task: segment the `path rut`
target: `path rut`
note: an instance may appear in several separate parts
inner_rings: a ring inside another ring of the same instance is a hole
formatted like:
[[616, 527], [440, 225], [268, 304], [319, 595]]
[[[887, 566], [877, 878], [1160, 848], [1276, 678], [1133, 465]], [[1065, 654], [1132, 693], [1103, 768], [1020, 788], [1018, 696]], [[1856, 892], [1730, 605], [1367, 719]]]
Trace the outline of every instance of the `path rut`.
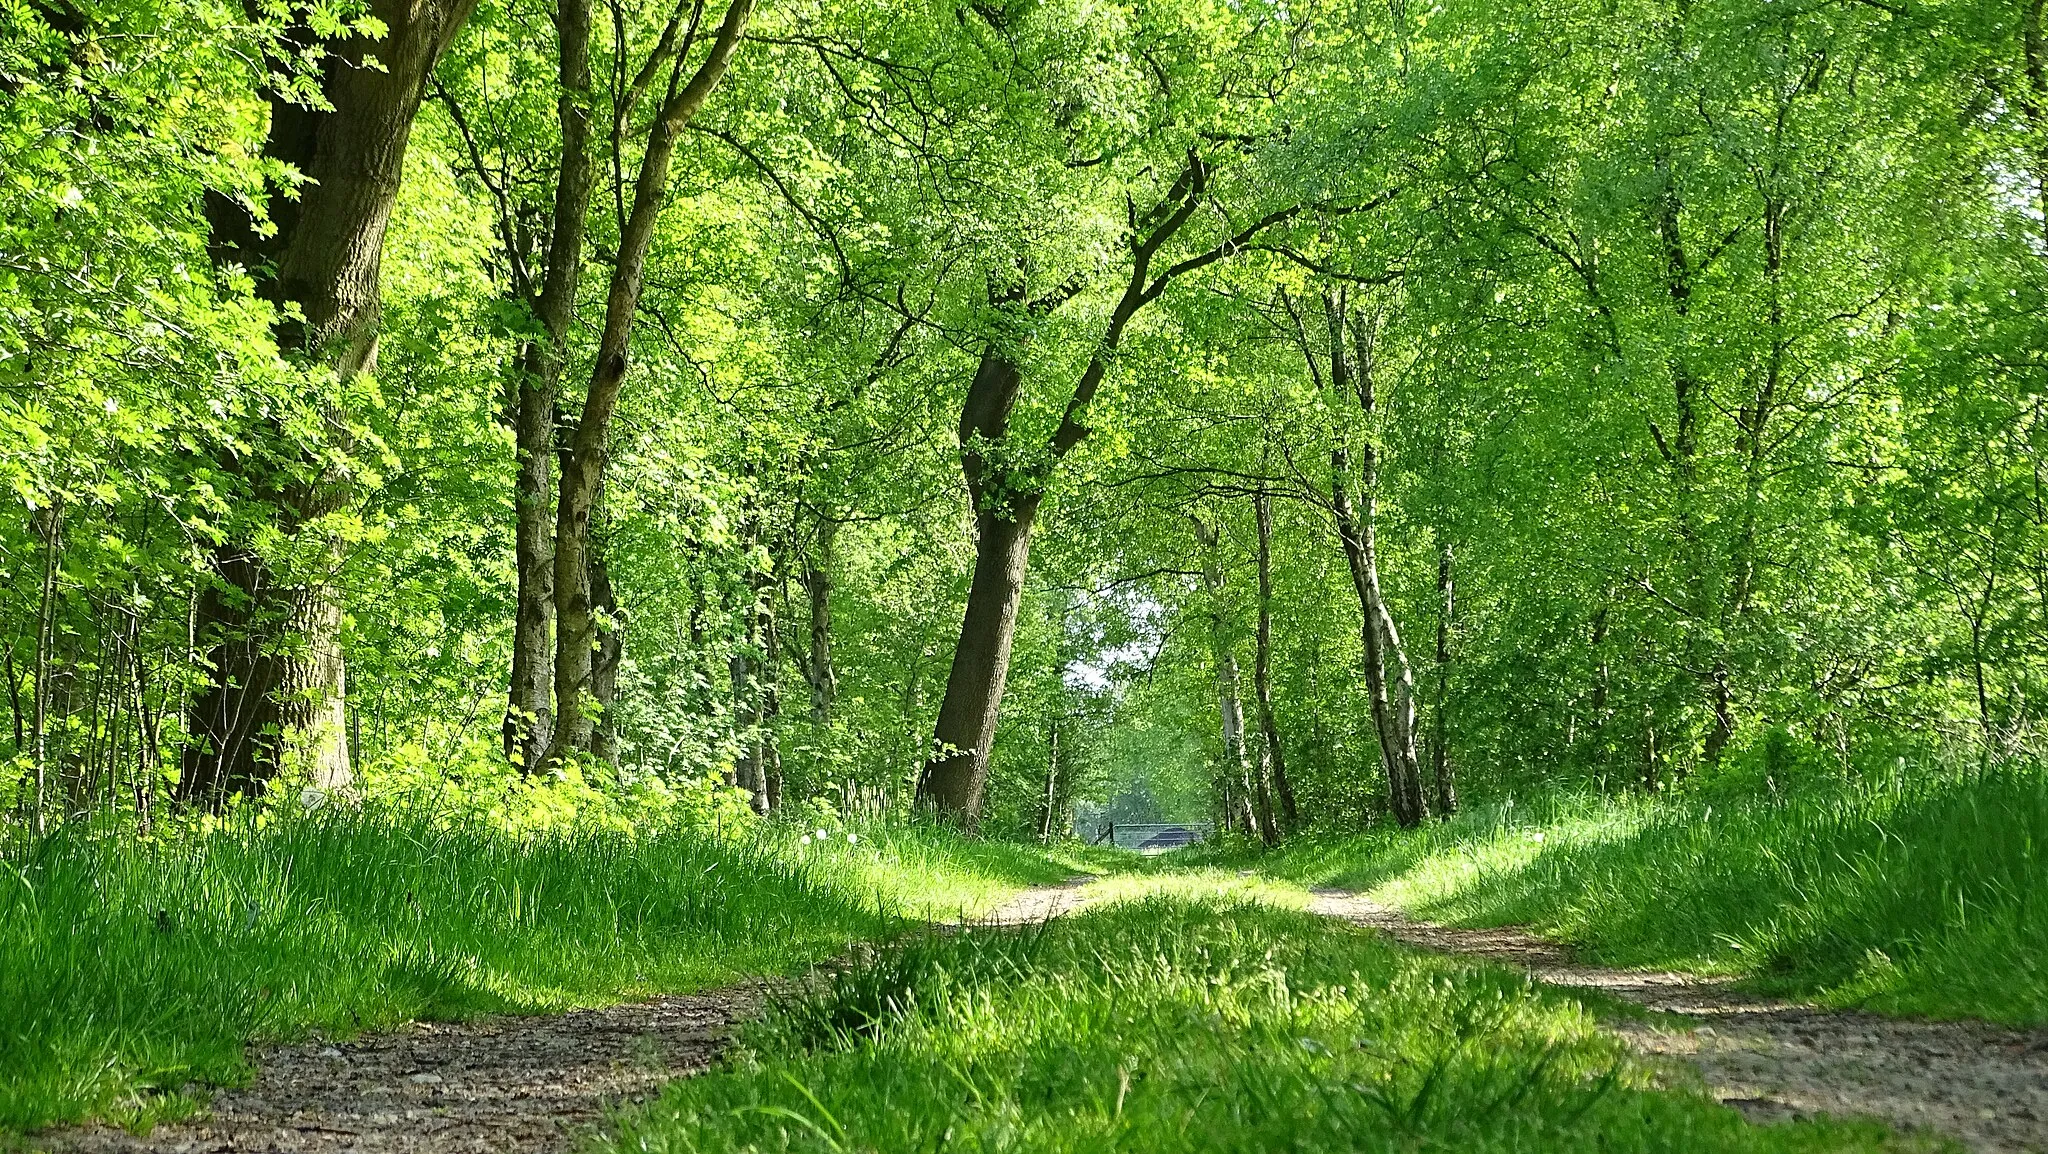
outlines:
[[1519, 966], [1547, 984], [1592, 989], [1694, 1021], [1692, 1029], [1671, 1029], [1652, 1022], [1616, 1022], [1609, 1025], [1641, 1053], [1684, 1060], [1697, 1068], [1716, 1097], [1759, 1122], [1819, 1114], [1876, 1117], [1903, 1128], [1932, 1130], [1985, 1152], [2048, 1151], [2048, 1031], [2016, 1031], [1977, 1022], [1932, 1022], [1836, 1011], [1741, 992], [1731, 982], [1672, 972], [1620, 970], [1580, 964], [1564, 948], [1517, 928], [1458, 929], [1414, 921], [1404, 914], [1348, 891], [1318, 890], [1312, 896], [1311, 910], [1378, 930], [1406, 943], [1431, 950]]
[[250, 1087], [221, 1093], [204, 1118], [159, 1127], [143, 1138], [103, 1124], [60, 1132], [43, 1139], [48, 1148], [78, 1154], [215, 1154], [219, 1152], [276, 1151], [291, 1154], [453, 1152], [532, 1154], [573, 1149], [578, 1133], [600, 1123], [613, 1107], [652, 1096], [669, 1080], [708, 1068], [738, 1022], [758, 1012], [768, 987], [756, 984], [557, 1015], [497, 1018], [457, 1024], [421, 1023], [343, 1043], [313, 1042], [265, 1048], [253, 1056], [258, 1070]]

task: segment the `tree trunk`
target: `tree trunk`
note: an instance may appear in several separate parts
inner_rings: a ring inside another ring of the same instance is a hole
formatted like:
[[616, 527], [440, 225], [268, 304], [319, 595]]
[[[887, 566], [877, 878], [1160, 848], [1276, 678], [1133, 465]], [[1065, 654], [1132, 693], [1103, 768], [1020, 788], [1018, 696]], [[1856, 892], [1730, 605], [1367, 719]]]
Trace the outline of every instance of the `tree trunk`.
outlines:
[[[378, 41], [357, 36], [330, 43], [321, 81], [322, 108], [293, 104], [279, 82], [272, 98], [265, 157], [290, 165], [307, 180], [271, 196], [266, 233], [238, 202], [210, 193], [207, 206], [213, 257], [259, 275], [266, 298], [297, 313], [276, 322], [279, 345], [287, 354], [330, 366], [342, 382], [375, 369], [380, 271], [385, 228], [397, 194], [410, 132], [429, 72], [473, 7], [475, 0], [373, 0], [368, 9], [388, 30]], [[352, 780], [344, 721], [345, 673], [339, 639], [343, 613], [331, 574], [338, 557], [331, 542], [299, 543], [309, 571], [278, 576], [247, 542], [229, 541], [217, 546], [202, 612], [209, 679], [191, 703], [179, 798], [216, 804], [229, 793], [253, 791], [271, 781], [289, 761], [304, 760], [316, 787], [340, 788]], [[297, 470], [248, 478], [251, 489], [279, 507], [279, 526], [288, 540], [350, 499], [346, 478], [304, 461]], [[330, 412], [329, 436], [345, 438], [346, 415]]]
[[803, 580], [809, 604], [808, 656], [804, 670], [811, 692], [811, 723], [821, 731], [829, 727], [837, 689], [837, 680], [831, 652], [831, 598], [834, 557], [838, 523], [828, 518], [820, 518], [816, 540]]
[[976, 561], [960, 633], [935, 728], [935, 748], [919, 783], [918, 800], [973, 827], [978, 818], [1027, 568], [1031, 527], [1040, 499], [1036, 493], [1014, 497], [1007, 510], [976, 513]]
[[1438, 564], [1438, 593], [1439, 597], [1435, 655], [1436, 690], [1431, 751], [1437, 796], [1437, 816], [1446, 821], [1456, 812], [1457, 800], [1454, 772], [1447, 744], [1448, 729], [1451, 626], [1454, 619], [1453, 546], [1447, 537], [1440, 542]]
[[618, 697], [618, 674], [623, 655], [624, 615], [617, 605], [605, 551], [601, 542], [594, 542], [590, 555], [590, 585], [592, 602], [601, 623], [598, 642], [592, 656], [590, 680], [591, 698], [596, 708], [590, 750], [593, 759], [605, 764], [616, 764], [618, 747], [618, 724], [613, 707]]
[[[1004, 344], [1019, 334], [1015, 328], [989, 340], [970, 386], [957, 432], [962, 470], [976, 518], [976, 563], [965, 614], [934, 736], [935, 747], [919, 779], [917, 798], [971, 830], [977, 822], [1028, 558], [1030, 525], [1044, 492], [1045, 475], [1090, 433], [1085, 417], [1132, 317], [1162, 294], [1174, 278], [1241, 251], [1266, 227], [1291, 218], [1300, 206], [1273, 213], [1217, 245], [1153, 274], [1151, 260], [1190, 220], [1207, 196], [1208, 167], [1192, 149], [1185, 168], [1163, 198], [1141, 217], [1134, 216], [1128, 279], [1093, 353], [1067, 399], [1058, 425], [1044, 446], [1045, 465], [1021, 470], [983, 458], [983, 446], [1003, 443], [1023, 379], [1015, 354]], [[1050, 312], [1078, 291], [1079, 282], [1070, 282], [1032, 301], [1021, 284], [1003, 290], [991, 285], [990, 306], [1010, 322]]]
[[1249, 834], [1255, 832], [1270, 846], [1278, 837], [1272, 826], [1270, 800], [1262, 777], [1254, 788], [1247, 756], [1237, 662], [1229, 641], [1224, 602], [1224, 584], [1220, 561], [1220, 522], [1213, 526], [1191, 516], [1197, 541], [1202, 547], [1202, 582], [1207, 599], [1212, 662], [1216, 678], [1222, 743], [1221, 787], [1218, 792], [1227, 824], [1238, 824]]
[[1297, 800], [1285, 768], [1284, 744], [1278, 730], [1271, 683], [1271, 608], [1272, 596], [1271, 545], [1272, 541], [1270, 497], [1262, 491], [1253, 498], [1257, 526], [1258, 616], [1256, 640], [1254, 681], [1266, 759], [1265, 776], [1269, 778], [1280, 802], [1280, 817], [1288, 831], [1299, 827]]
[[724, 74], [753, 7], [753, 0], [731, 0], [708, 54], [688, 83], [671, 91], [654, 120], [635, 181], [632, 207], [623, 227], [608, 289], [604, 325], [580, 415], [563, 454], [555, 529], [554, 583], [556, 620], [555, 701], [557, 716], [549, 760], [561, 759], [590, 751], [594, 728], [583, 698], [591, 689], [592, 659], [599, 642], [588, 564], [590, 520], [601, 489], [610, 425], [619, 401], [628, 366], [630, 343], [654, 229], [666, 200], [668, 173], [678, 139]]
[[510, 694], [504, 727], [506, 756], [528, 773], [540, 767], [552, 742], [555, 605], [551, 523], [555, 505], [553, 480], [559, 389], [583, 266], [583, 245], [594, 179], [594, 159], [591, 151], [590, 0], [563, 0], [557, 5], [560, 153], [548, 249], [539, 294], [530, 304], [545, 333], [545, 340], [527, 342], [518, 361], [516, 408], [515, 552], [518, 583]]
[[1285, 769], [1284, 746], [1278, 729], [1271, 684], [1271, 607], [1273, 586], [1271, 568], [1272, 534], [1270, 497], [1262, 491], [1253, 496], [1257, 535], [1258, 614], [1255, 655], [1254, 682], [1266, 762], [1263, 777], [1269, 778], [1280, 805], [1280, 818], [1287, 832], [1299, 828], [1299, 816], [1296, 798]]
[[[1363, 331], [1357, 335], [1357, 364], [1348, 359], [1346, 346], [1347, 304], [1340, 292], [1329, 292], [1323, 297], [1330, 344], [1331, 384], [1340, 396], [1353, 391], [1369, 431], [1362, 445], [1357, 504], [1352, 503], [1350, 452], [1341, 446], [1332, 449], [1332, 507], [1361, 609], [1361, 634], [1364, 671], [1389, 790], [1390, 808], [1403, 827], [1417, 826], [1426, 816], [1414, 739], [1414, 696], [1412, 671], [1380, 589], [1376, 540], [1377, 456], [1369, 426], [1377, 409], [1370, 343]], [[1389, 658], [1395, 670], [1390, 681]]]
[[1051, 844], [1058, 802], [1060, 778], [1059, 745], [1059, 724], [1056, 718], [1049, 727], [1047, 767], [1038, 840], [1043, 844]]

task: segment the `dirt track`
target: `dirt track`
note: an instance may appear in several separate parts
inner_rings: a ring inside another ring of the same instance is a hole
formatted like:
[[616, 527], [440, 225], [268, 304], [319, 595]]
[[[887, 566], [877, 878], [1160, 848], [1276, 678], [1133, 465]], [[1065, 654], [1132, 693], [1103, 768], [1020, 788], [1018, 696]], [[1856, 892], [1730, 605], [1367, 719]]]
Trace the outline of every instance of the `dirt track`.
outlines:
[[[755, 985], [561, 1015], [414, 1026], [345, 1043], [272, 1047], [256, 1055], [258, 1073], [252, 1086], [220, 1095], [207, 1118], [159, 1128], [145, 1139], [100, 1125], [46, 1135], [44, 1145], [81, 1154], [211, 1154], [230, 1151], [341, 1152], [491, 1151], [524, 1154], [571, 1149], [578, 1132], [600, 1123], [608, 1109], [653, 1095], [666, 1081], [710, 1066], [736, 1023], [759, 1011], [767, 986]], [[1938, 1023], [1878, 1018], [1744, 995], [1725, 983], [1677, 973], [1623, 971], [1579, 964], [1564, 950], [1517, 929], [1465, 930], [1423, 924], [1352, 893], [1318, 891], [1310, 909], [1375, 929], [1414, 946], [1522, 967], [1549, 984], [1593, 989], [1696, 1021], [1692, 1029], [1619, 1021], [1611, 1027], [1644, 1054], [1690, 1062], [1716, 1096], [1760, 1122], [1814, 1114], [1873, 1116], [1909, 1129], [1929, 1129], [1989, 1152], [2048, 1151], [2048, 1032], [2016, 1032], [1976, 1023]], [[1084, 877], [1027, 892], [994, 911], [982, 924], [1018, 925], [1060, 916], [1088, 904]]]
[[236, 1151], [323, 1152], [505, 1152], [513, 1154], [571, 1149], [577, 1132], [601, 1122], [608, 1108], [655, 1094], [666, 1081], [705, 1069], [721, 1048], [734, 1023], [758, 1010], [764, 987], [752, 986], [549, 1016], [502, 1018], [462, 1024], [416, 1023], [395, 1032], [332, 1044], [318, 1042], [271, 1048], [256, 1055], [258, 1073], [252, 1086], [219, 1095], [208, 1118], [159, 1128], [144, 1139], [104, 1125], [66, 1131], [47, 1138], [52, 1149], [90, 1154], [145, 1151], [188, 1154]]
[[1567, 950], [1515, 928], [1463, 930], [1414, 922], [1399, 912], [1344, 891], [1317, 891], [1312, 910], [1374, 928], [1413, 946], [1522, 967], [1547, 984], [1593, 989], [1696, 1021], [1694, 1029], [1671, 1029], [1635, 1022], [1615, 1022], [1612, 1027], [1645, 1054], [1682, 1059], [1697, 1068], [1716, 1097], [1760, 1121], [1819, 1114], [1878, 1117], [1905, 1129], [1927, 1129], [1955, 1138], [1980, 1151], [2048, 1151], [2048, 1031], [2013, 1031], [1974, 1022], [1928, 1022], [1837, 1011], [1743, 994], [1729, 983], [1678, 973], [1615, 970], [1576, 963]]

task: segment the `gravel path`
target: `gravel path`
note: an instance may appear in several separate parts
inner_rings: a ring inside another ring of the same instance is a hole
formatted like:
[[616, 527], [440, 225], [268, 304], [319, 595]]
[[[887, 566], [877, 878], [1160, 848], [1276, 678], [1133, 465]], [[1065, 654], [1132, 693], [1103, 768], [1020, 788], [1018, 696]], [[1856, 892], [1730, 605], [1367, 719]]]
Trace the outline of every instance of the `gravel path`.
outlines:
[[205, 1119], [161, 1127], [143, 1139], [104, 1125], [59, 1132], [43, 1139], [54, 1150], [91, 1154], [238, 1152], [500, 1152], [524, 1154], [572, 1149], [577, 1133], [602, 1121], [609, 1108], [651, 1096], [669, 1079], [703, 1070], [718, 1053], [736, 1022], [758, 1011], [766, 987], [756, 985], [549, 1016], [499, 1018], [459, 1024], [416, 1023], [391, 1033], [366, 1036], [348, 1043], [310, 1043], [267, 1048], [253, 1056], [259, 1070], [251, 1087], [221, 1094]]
[[1613, 1023], [1613, 1028], [1642, 1053], [1683, 1059], [1698, 1068], [1715, 1096], [1759, 1122], [1817, 1114], [1878, 1117], [1903, 1128], [1933, 1130], [1986, 1152], [2048, 1151], [2048, 1031], [2022, 1032], [1975, 1022], [1929, 1022], [1830, 1010], [1738, 992], [1729, 982], [1670, 972], [1625, 971], [1578, 964], [1565, 949], [1516, 928], [1465, 930], [1415, 922], [1397, 911], [1346, 891], [1325, 890], [1314, 893], [1311, 910], [1374, 928], [1413, 946], [1520, 966], [1545, 983], [1598, 990], [1653, 1009], [1686, 1016], [1698, 1024], [1689, 1030], [1638, 1022]]

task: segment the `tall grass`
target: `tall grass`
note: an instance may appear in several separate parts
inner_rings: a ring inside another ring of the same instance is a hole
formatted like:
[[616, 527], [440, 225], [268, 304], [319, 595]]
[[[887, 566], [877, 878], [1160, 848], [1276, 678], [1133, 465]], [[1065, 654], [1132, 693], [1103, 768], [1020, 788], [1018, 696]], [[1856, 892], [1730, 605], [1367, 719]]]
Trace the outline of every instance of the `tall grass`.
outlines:
[[1412, 833], [1385, 832], [1305, 843], [1265, 858], [1263, 868], [1309, 884], [1362, 889], [1424, 917], [1480, 925], [1526, 923], [1600, 961], [1626, 966], [1674, 966], [1749, 976], [1766, 988], [1810, 993], [1883, 1012], [1982, 1018], [2024, 1026], [2048, 1023], [2048, 771], [2024, 767], [1975, 775], [1879, 780], [1779, 797], [1565, 798], [1493, 808]]
[[186, 1083], [231, 1083], [246, 1075], [245, 1041], [374, 1029], [410, 1019], [553, 1010], [648, 992], [693, 990], [748, 974], [789, 972], [899, 924], [932, 886], [984, 902], [1031, 871], [968, 851], [947, 854], [945, 834], [905, 835], [908, 849], [840, 842], [797, 850], [795, 834], [773, 830], [724, 839], [683, 825], [634, 831], [571, 829], [516, 836], [486, 825], [406, 811], [337, 812], [137, 842], [130, 834], [71, 827], [0, 852], [0, 1127], [23, 1128], [91, 1115], [138, 1119], [182, 1108]]
[[1828, 1124], [1757, 1128], [1698, 1092], [1665, 1090], [1573, 1000], [1505, 971], [1407, 951], [1354, 928], [1267, 905], [1159, 897], [1094, 910], [1021, 931], [977, 931], [915, 940], [778, 1009], [744, 1037], [749, 1049], [718, 1072], [672, 1084], [657, 1102], [625, 1118], [605, 1151], [829, 1152], [966, 1150], [1011, 1152], [1368, 1150], [1553, 1151], [1763, 1151], [1883, 1149], [1887, 1140], [1877, 1127]]

